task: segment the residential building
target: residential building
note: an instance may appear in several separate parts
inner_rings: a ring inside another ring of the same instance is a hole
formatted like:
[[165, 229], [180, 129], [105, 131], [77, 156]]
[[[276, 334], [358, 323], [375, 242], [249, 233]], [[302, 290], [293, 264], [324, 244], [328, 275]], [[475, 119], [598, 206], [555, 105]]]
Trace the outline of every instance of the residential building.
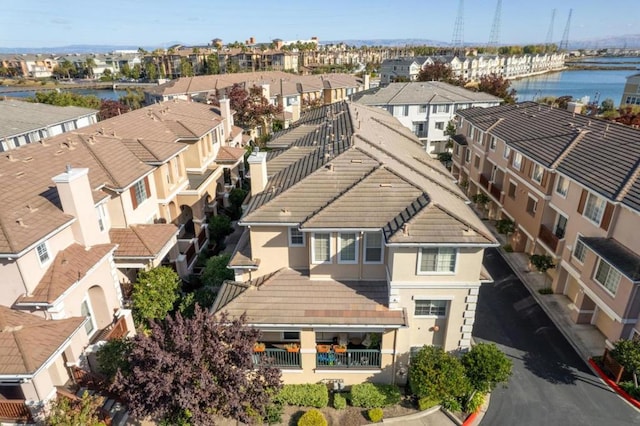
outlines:
[[[236, 281], [224, 283], [211, 311], [226, 311], [235, 317], [246, 313], [248, 323], [261, 330], [266, 351], [254, 354], [254, 363], [266, 363], [282, 368], [284, 383], [306, 383], [336, 380], [348, 385], [365, 381], [405, 383], [410, 353], [424, 345], [437, 345], [448, 351], [469, 348], [480, 284], [491, 280], [482, 267], [483, 248], [497, 245], [495, 238], [467, 205], [468, 201], [441, 163], [427, 155], [418, 139], [386, 111], [354, 103], [340, 102], [309, 111], [296, 125], [275, 135], [268, 144], [271, 152], [254, 152], [248, 157], [251, 198], [239, 223], [246, 228], [228, 266], [235, 271]], [[296, 353], [287, 353], [285, 343], [297, 343], [301, 349]]]
[[455, 116], [455, 112], [461, 109], [473, 107], [487, 107], [499, 105], [503, 99], [481, 92], [473, 92], [464, 88], [441, 82], [414, 82], [412, 83], [392, 83], [386, 86], [360, 92], [352, 96], [352, 100], [365, 105], [375, 106], [387, 110], [403, 125], [413, 131], [424, 145], [425, 149], [429, 154], [434, 155], [446, 151], [446, 145], [450, 138], [445, 133], [448, 124]]
[[635, 105], [640, 105], [640, 73], [638, 73], [627, 77], [625, 85], [623, 90], [623, 94], [620, 103], [621, 108], [626, 105], [632, 106]]
[[638, 322], [640, 314], [640, 241], [635, 230], [640, 226], [640, 162], [640, 131], [634, 128], [530, 102], [483, 109], [475, 108], [459, 111], [458, 134], [455, 138], [452, 173], [468, 188], [469, 194], [483, 193], [491, 199], [485, 211], [491, 219], [509, 218], [516, 223], [516, 231], [509, 240], [513, 250], [530, 254], [545, 254], [552, 257], [556, 266], [548, 272], [553, 293], [566, 296], [567, 313], [576, 323], [592, 325], [602, 333], [608, 345], [620, 339], [629, 339], [640, 333]]
[[387, 84], [395, 82], [401, 82], [416, 81], [423, 65], [417, 58], [398, 58], [394, 59], [387, 59], [382, 62], [380, 66], [380, 76], [381, 84]]
[[81, 128], [97, 122], [97, 110], [71, 106], [57, 106], [13, 100], [0, 101], [0, 153], [9, 150], [31, 143], [38, 142], [43, 139]]
[[138, 271], [161, 265], [171, 266], [185, 279], [193, 270], [198, 253], [209, 244], [205, 216], [215, 214], [218, 206], [228, 205], [228, 192], [242, 180], [244, 148], [240, 148], [241, 132], [234, 126], [228, 101], [221, 104], [225, 118], [209, 105], [175, 100], [141, 109], [73, 131], [32, 143], [10, 152], [0, 163], [3, 182], [0, 192], [3, 204], [0, 210], [0, 365], [0, 417], [30, 417], [36, 421], [47, 401], [55, 397], [57, 386], [63, 386], [78, 372], [95, 366], [94, 353], [104, 340], [132, 333], [134, 329], [130, 310], [124, 309], [123, 290], [135, 282]]

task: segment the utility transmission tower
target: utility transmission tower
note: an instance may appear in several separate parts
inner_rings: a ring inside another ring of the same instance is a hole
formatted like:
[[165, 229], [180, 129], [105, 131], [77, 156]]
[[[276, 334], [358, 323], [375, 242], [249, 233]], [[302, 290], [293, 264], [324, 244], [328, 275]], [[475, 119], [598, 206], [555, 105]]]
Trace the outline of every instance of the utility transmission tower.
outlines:
[[563, 37], [561, 41], [559, 46], [559, 50], [567, 50], [568, 48], [569, 35], [572, 12], [572, 9], [570, 9], [566, 25], [564, 30]]
[[551, 50], [551, 46], [553, 43], [554, 21], [555, 22], [556, 9], [553, 9], [552, 12], [551, 19], [546, 39], [545, 44], [545, 51], [548, 51], [547, 52]]
[[459, 4], [457, 17], [455, 22], [453, 35], [452, 40], [452, 44], [454, 52], [454, 56], [464, 55], [465, 51], [464, 50], [464, 0], [459, 0]]
[[489, 41], [487, 46], [488, 48], [497, 49], [500, 37], [501, 17], [502, 0], [498, 0], [491, 30]]

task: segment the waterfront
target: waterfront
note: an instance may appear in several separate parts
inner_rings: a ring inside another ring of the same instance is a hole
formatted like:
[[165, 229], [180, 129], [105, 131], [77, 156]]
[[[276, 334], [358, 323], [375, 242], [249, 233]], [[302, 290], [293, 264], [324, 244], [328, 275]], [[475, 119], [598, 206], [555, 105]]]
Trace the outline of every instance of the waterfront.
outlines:
[[[589, 101], [601, 101], [611, 98], [617, 106], [620, 102], [627, 76], [639, 73], [639, 70], [585, 70], [580, 70], [568, 70], [535, 76], [512, 81], [512, 86], [517, 92], [517, 101], [525, 101], [536, 100], [547, 96], [556, 97], [568, 95], [576, 99], [587, 97]], [[585, 63], [606, 63], [610, 65], [619, 64], [623, 66], [635, 61], [640, 61], [640, 58], [593, 58], [585, 59]]]
[[[99, 99], [112, 100], [117, 100], [122, 96], [126, 95], [126, 90], [100, 89], [59, 89], [62, 91], [69, 91], [81, 95], [92, 95], [98, 97]], [[36, 90], [15, 91], [16, 87], [0, 88], [0, 97], [5, 96], [12, 98], [29, 98], [35, 96]]]

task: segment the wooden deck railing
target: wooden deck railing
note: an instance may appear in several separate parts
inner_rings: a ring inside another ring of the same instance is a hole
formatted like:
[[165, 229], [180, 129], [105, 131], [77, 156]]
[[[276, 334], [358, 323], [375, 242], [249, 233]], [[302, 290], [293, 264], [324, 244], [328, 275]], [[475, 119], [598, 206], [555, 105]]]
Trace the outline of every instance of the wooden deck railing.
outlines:
[[113, 325], [112, 327], [105, 336], [105, 340], [119, 339], [126, 336], [128, 332], [126, 322], [126, 318], [122, 315]]
[[191, 243], [185, 253], [187, 265], [191, 265], [196, 255], [196, 251], [195, 244]]
[[496, 184], [492, 184], [490, 188], [490, 192], [492, 196], [500, 202], [501, 200], [501, 189], [500, 187], [495, 185]]
[[198, 245], [201, 250], [207, 238], [206, 233], [206, 228], [203, 227], [198, 235]]
[[489, 179], [486, 175], [482, 174], [480, 174], [479, 177], [479, 181], [480, 185], [486, 189], [490, 188], [489, 187]]
[[12, 420], [19, 421], [31, 421], [31, 414], [25, 403], [25, 400], [16, 400], [0, 399], [0, 419]]
[[540, 230], [538, 237], [542, 241], [550, 248], [555, 252], [558, 245], [559, 239], [549, 228], [544, 225], [541, 225]]

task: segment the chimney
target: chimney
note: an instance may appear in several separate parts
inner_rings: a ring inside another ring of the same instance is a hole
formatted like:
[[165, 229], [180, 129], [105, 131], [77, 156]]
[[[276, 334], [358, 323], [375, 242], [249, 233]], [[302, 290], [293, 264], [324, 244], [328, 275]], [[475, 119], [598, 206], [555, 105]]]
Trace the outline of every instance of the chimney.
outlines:
[[264, 96], [270, 103], [271, 98], [270, 89], [270, 85], [268, 84], [263, 84], [261, 85], [262, 91], [262, 96]]
[[369, 74], [365, 72], [364, 75], [364, 79], [363, 86], [364, 86], [363, 90], [369, 90], [370, 88], [370, 74]]
[[109, 236], [107, 230], [101, 231], [99, 227], [98, 214], [94, 202], [92, 191], [88, 177], [88, 168], [73, 168], [69, 165], [67, 165], [66, 171], [56, 176], [51, 179], [55, 182], [64, 213], [74, 216], [77, 220], [72, 226], [74, 237], [78, 242], [88, 247], [98, 244], [109, 243]]
[[231, 136], [231, 131], [234, 124], [233, 117], [231, 113], [230, 103], [230, 99], [226, 98], [220, 100], [220, 109], [223, 120], [224, 118], [224, 123], [225, 139], [229, 139]]
[[300, 118], [301, 113], [300, 112], [300, 103], [299, 101], [291, 105], [292, 122], [295, 122], [299, 120]]
[[254, 196], [264, 191], [267, 184], [267, 171], [266, 160], [267, 152], [259, 152], [259, 148], [255, 148], [254, 152], [248, 157], [247, 161], [249, 164], [249, 170], [251, 185], [251, 196]]

